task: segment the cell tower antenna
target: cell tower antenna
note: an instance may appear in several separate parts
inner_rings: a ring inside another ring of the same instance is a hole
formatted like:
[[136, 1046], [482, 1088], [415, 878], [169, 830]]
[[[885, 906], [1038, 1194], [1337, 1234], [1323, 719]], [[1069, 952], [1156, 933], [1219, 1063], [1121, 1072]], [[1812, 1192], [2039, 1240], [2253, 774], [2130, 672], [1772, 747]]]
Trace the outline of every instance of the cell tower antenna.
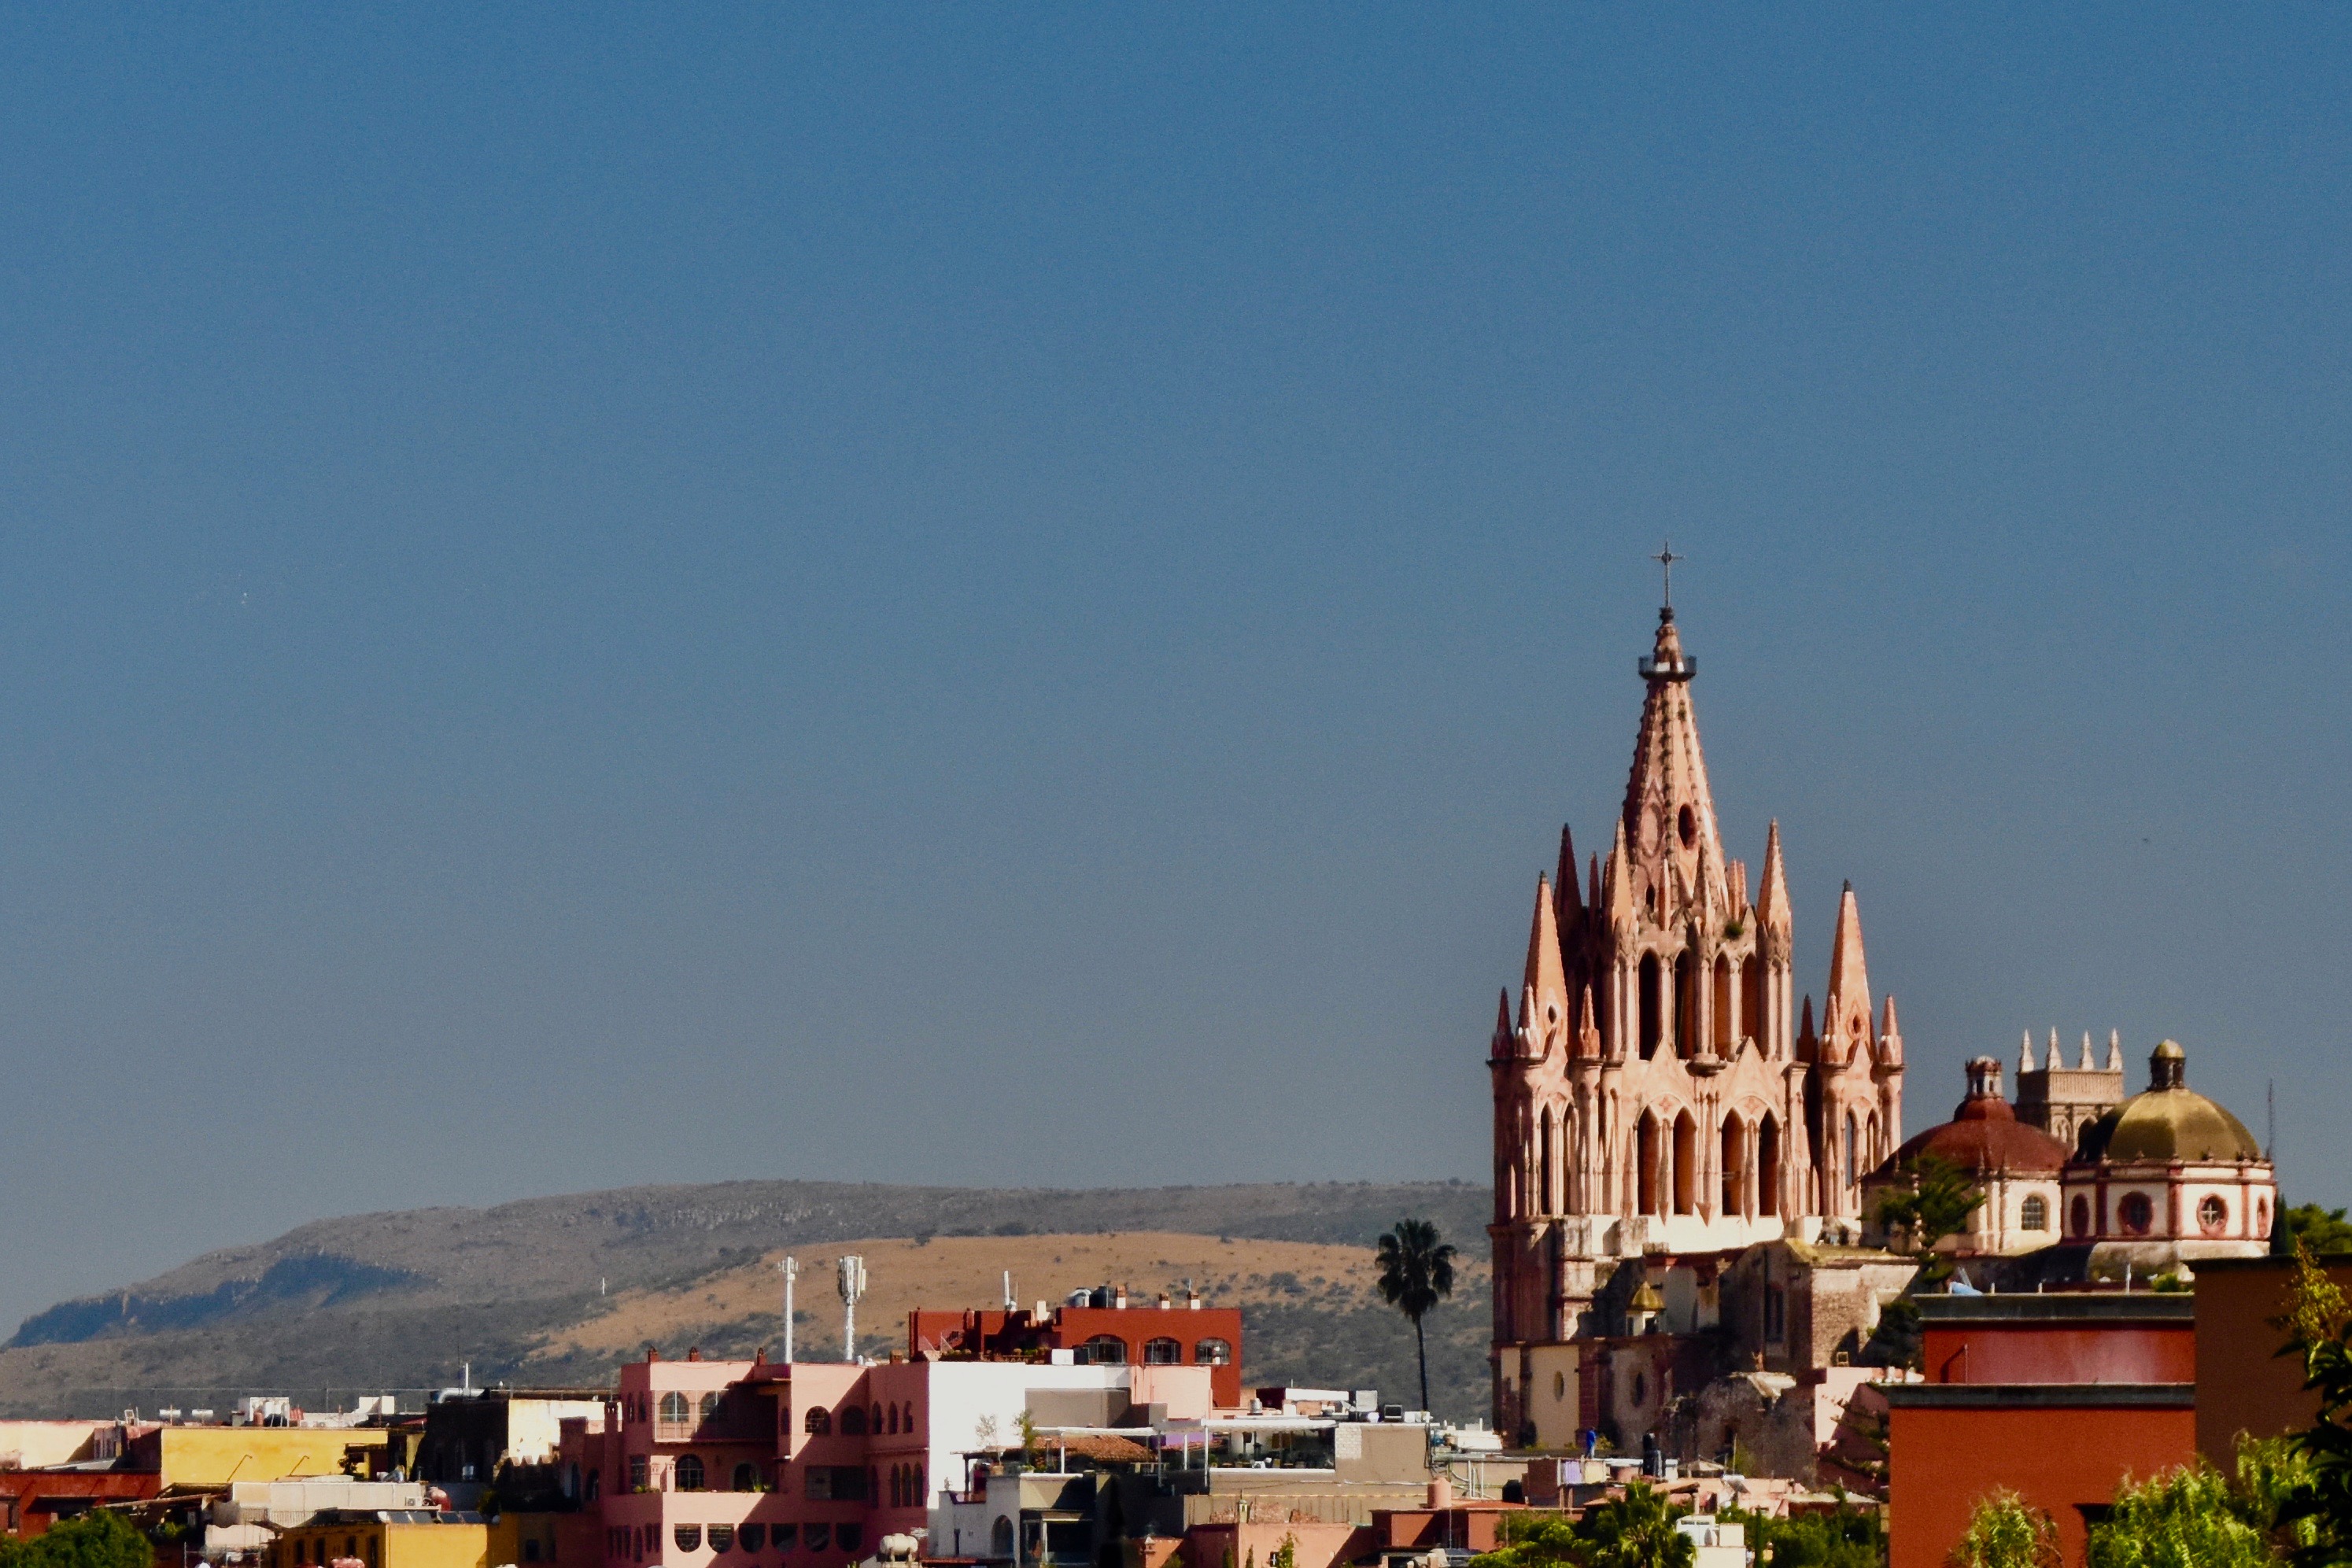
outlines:
[[845, 1309], [844, 1360], [854, 1364], [856, 1361], [855, 1343], [856, 1303], [866, 1292], [866, 1274], [865, 1260], [859, 1255], [845, 1255], [838, 1261], [838, 1289]]
[[783, 1316], [782, 1359], [785, 1365], [793, 1365], [794, 1359], [794, 1284], [799, 1271], [796, 1258], [788, 1255], [777, 1265], [783, 1281]]

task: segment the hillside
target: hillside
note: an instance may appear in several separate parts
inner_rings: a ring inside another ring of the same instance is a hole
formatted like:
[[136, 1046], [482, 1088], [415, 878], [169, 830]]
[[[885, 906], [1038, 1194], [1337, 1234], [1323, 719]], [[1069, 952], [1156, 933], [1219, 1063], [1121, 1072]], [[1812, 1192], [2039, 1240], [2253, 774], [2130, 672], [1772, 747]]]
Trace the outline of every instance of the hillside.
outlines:
[[1245, 1307], [1249, 1377], [1381, 1387], [1402, 1398], [1412, 1389], [1411, 1332], [1370, 1290], [1370, 1243], [1401, 1214], [1432, 1218], [1465, 1254], [1458, 1297], [1430, 1318], [1433, 1402], [1448, 1415], [1485, 1409], [1485, 1189], [1456, 1184], [1319, 1184], [1090, 1190], [930, 1188], [823, 1183], [751, 1182], [630, 1189], [530, 1200], [483, 1209], [439, 1208], [322, 1219], [263, 1244], [210, 1253], [149, 1281], [35, 1313], [0, 1352], [0, 1414], [108, 1413], [132, 1406], [221, 1405], [243, 1390], [345, 1400], [356, 1391], [446, 1386], [470, 1359], [477, 1381], [600, 1382], [650, 1339], [675, 1354], [692, 1343], [722, 1355], [781, 1343], [781, 1298], [772, 1261], [789, 1249], [803, 1260], [799, 1339], [803, 1354], [838, 1354], [840, 1313], [825, 1271], [843, 1250], [866, 1255], [875, 1291], [860, 1308], [861, 1344], [900, 1334], [907, 1307], [994, 1304], [1008, 1268], [1022, 1301], [1056, 1300], [1075, 1286], [1114, 1281], [1149, 1292], [1190, 1278], [1214, 1300]]

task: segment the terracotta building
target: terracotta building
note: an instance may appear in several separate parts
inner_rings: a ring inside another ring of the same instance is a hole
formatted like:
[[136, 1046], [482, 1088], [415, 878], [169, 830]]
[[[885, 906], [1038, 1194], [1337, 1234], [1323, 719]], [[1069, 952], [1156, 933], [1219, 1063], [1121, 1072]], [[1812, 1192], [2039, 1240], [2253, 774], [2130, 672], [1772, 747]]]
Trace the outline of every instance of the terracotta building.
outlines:
[[1490, 1044], [1495, 1167], [1493, 1379], [1497, 1427], [1528, 1440], [1567, 1441], [1557, 1410], [1595, 1414], [1594, 1393], [1568, 1397], [1583, 1367], [1580, 1343], [1623, 1336], [1622, 1312], [1600, 1300], [1619, 1274], [1689, 1259], [1693, 1270], [1663, 1271], [1669, 1298], [1691, 1291], [1695, 1304], [1665, 1314], [1700, 1328], [1721, 1311], [1716, 1275], [1739, 1250], [1764, 1243], [1857, 1239], [1863, 1213], [1861, 1180], [1902, 1142], [1903, 1046], [1892, 998], [1873, 998], [1856, 899], [1849, 884], [1839, 902], [1821, 1012], [1796, 992], [1794, 926], [1777, 822], [1769, 830], [1757, 882], [1722, 843], [1691, 697], [1696, 663], [1685, 653], [1670, 604], [1661, 611], [1652, 654], [1638, 664], [1646, 689], [1626, 791], [1604, 856], [1592, 856], [1580, 877], [1570, 834], [1563, 829], [1557, 877], [1539, 879], [1521, 987], [1504, 994]]

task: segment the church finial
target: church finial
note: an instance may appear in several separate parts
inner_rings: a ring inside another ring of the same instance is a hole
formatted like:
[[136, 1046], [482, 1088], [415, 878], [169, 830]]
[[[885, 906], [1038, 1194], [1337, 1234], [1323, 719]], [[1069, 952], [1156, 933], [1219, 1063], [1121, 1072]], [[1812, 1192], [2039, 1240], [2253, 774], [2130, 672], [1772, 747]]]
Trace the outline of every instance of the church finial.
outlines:
[[1670, 541], [1664, 543], [1661, 552], [1650, 558], [1659, 562], [1662, 568], [1664, 594], [1660, 615], [1661, 622], [1671, 622], [1674, 619], [1671, 597], [1671, 572], [1673, 564], [1689, 559], [1672, 552]]
[[2021, 1080], [2021, 1088], [2023, 1075], [2035, 1071], [2031, 1030], [2022, 1032], [2019, 1070]]

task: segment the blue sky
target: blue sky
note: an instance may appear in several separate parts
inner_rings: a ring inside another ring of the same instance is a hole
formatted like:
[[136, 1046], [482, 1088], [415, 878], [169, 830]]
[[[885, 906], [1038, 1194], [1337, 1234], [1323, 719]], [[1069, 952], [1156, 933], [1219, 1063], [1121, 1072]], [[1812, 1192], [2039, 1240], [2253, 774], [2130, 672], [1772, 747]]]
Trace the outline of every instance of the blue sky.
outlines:
[[1913, 1129], [1948, 1113], [1965, 1058], [2045, 1032], [2123, 1030], [2135, 1075], [2160, 1034], [2259, 1132], [2272, 1079], [2291, 1196], [2347, 1200], [2347, 703], [2351, 14], [2138, 6], [2099, 8], [751, 8], [16, 9], [0, 26], [0, 1035], [16, 1095], [0, 1317], [328, 1213], [734, 1176], [1068, 1184], [1485, 1176], [1486, 1033], [1561, 821], [1599, 841], [1623, 788], [1665, 535], [1726, 832], [1752, 864], [1778, 816], [1798, 904], [1800, 983], [1818, 995], [1839, 881], [1857, 885], [1876, 985], [1903, 1007]]

